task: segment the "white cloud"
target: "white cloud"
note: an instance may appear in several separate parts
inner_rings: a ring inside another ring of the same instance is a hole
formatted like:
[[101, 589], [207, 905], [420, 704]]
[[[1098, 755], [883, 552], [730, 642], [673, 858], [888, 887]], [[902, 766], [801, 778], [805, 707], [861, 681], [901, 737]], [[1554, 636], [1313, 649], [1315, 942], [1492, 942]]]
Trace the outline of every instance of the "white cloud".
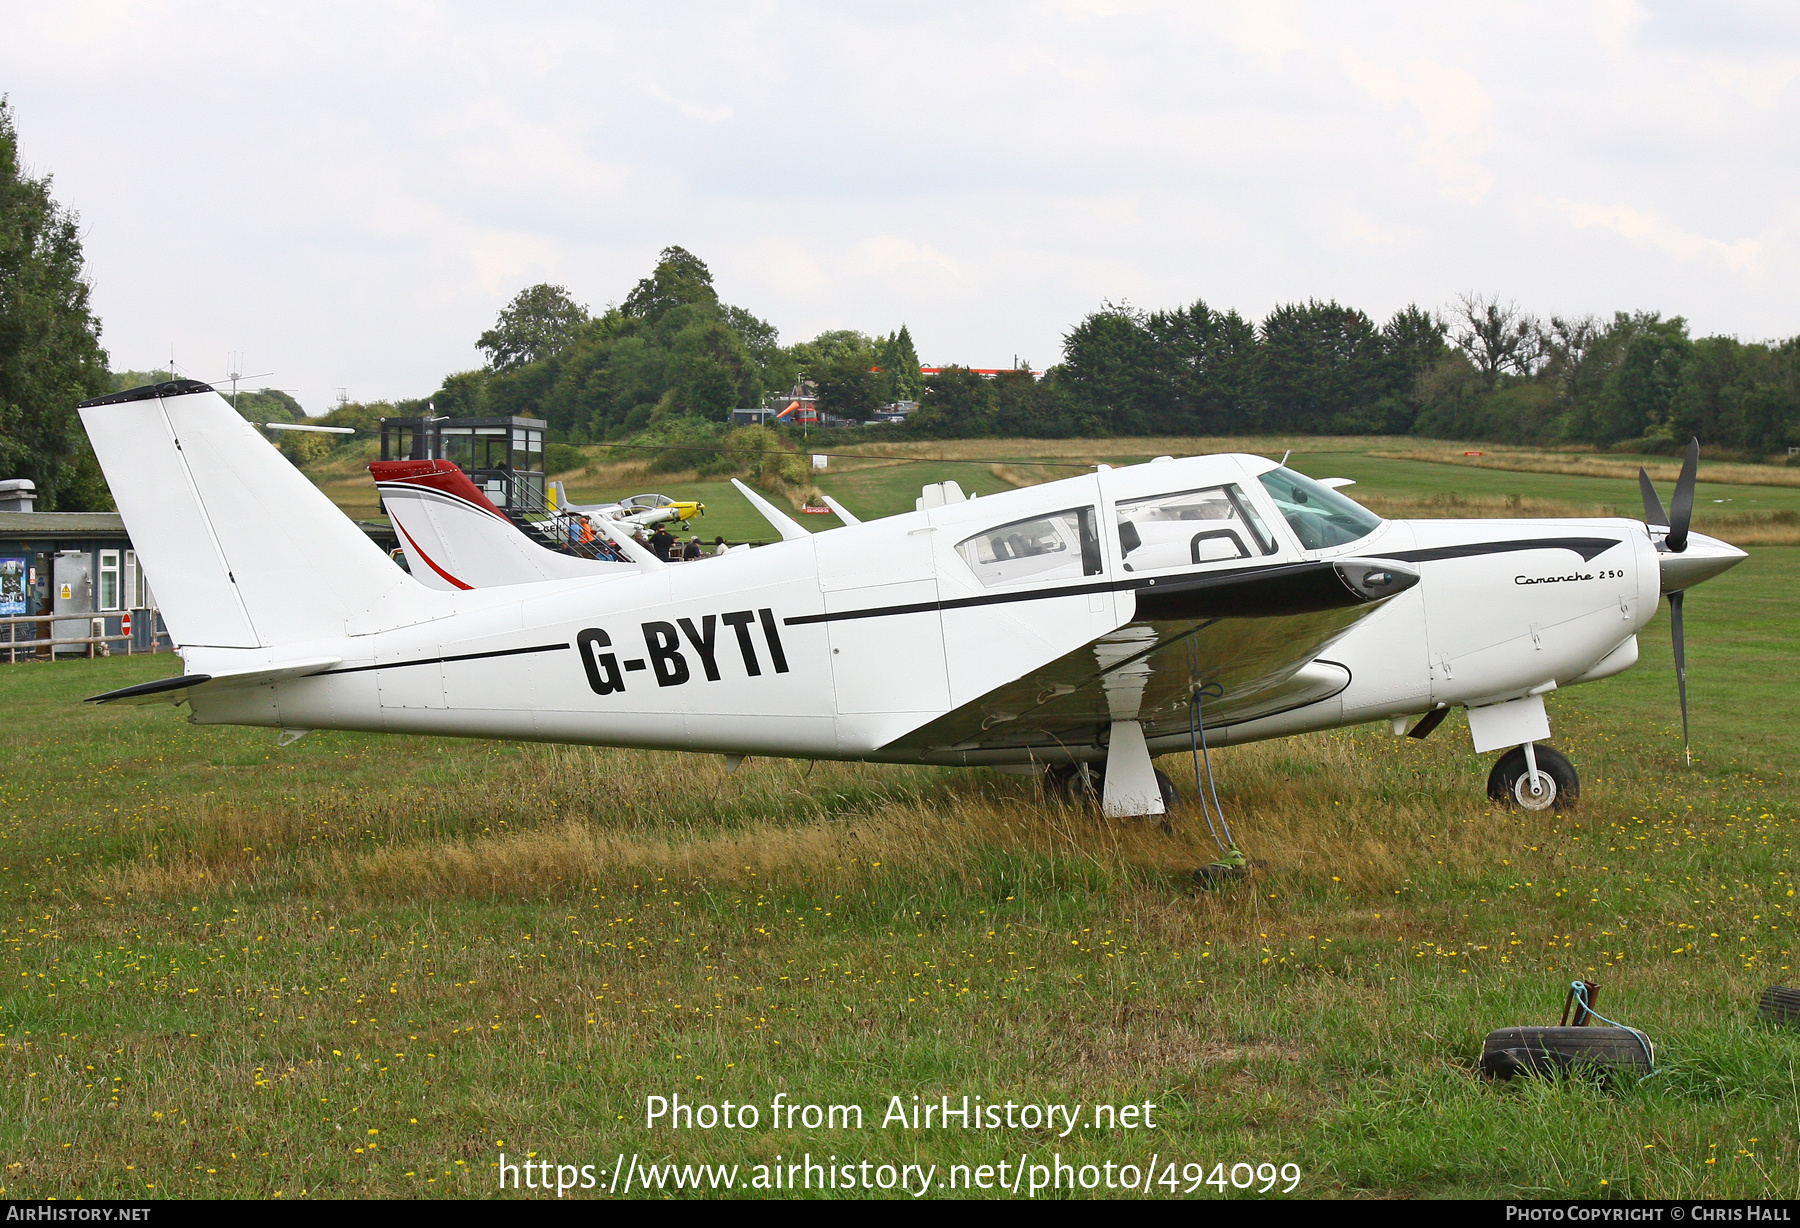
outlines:
[[1762, 243], [1752, 239], [1742, 239], [1729, 243], [1683, 230], [1657, 214], [1622, 205], [1608, 205], [1564, 200], [1556, 203], [1571, 225], [1581, 229], [1596, 228], [1607, 230], [1637, 245], [1653, 247], [1669, 253], [1684, 261], [1709, 258], [1735, 273], [1757, 274], [1761, 272]]
[[1288, 54], [1311, 49], [1312, 43], [1306, 33], [1304, 20], [1291, 5], [1273, 0], [1259, 0], [1259, 2], [1232, 6], [1225, 27], [1228, 37], [1239, 51], [1249, 56], [1268, 71], [1280, 71]]
[[1357, 85], [1386, 107], [1411, 106], [1417, 125], [1407, 129], [1419, 162], [1436, 176], [1443, 196], [1466, 202], [1479, 202], [1494, 184], [1494, 177], [1479, 160], [1491, 142], [1489, 122], [1494, 107], [1486, 91], [1474, 74], [1425, 59], [1415, 59], [1398, 71], [1369, 61], [1349, 49], [1341, 57], [1346, 72]]
[[961, 266], [954, 260], [931, 246], [917, 244], [887, 234], [867, 239], [857, 246], [865, 268], [878, 272], [893, 272], [911, 266], [924, 266], [941, 270], [955, 276], [962, 272]]

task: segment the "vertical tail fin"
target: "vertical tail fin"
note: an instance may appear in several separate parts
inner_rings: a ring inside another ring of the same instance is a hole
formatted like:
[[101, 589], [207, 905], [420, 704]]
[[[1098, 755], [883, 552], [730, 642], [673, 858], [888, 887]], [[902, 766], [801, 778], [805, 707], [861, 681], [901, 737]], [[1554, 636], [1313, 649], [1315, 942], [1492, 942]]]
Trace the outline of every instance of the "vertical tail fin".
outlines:
[[82, 403], [82, 419], [141, 561], [155, 586], [165, 621], [178, 645], [250, 648], [345, 635], [349, 624], [389, 597], [422, 592], [354, 523], [207, 385], [182, 379]]
[[443, 590], [481, 588], [546, 580], [637, 574], [637, 564], [560, 553], [534, 540], [506, 517], [469, 479], [453, 461], [441, 460], [374, 461], [369, 468], [398, 532], [414, 576], [426, 586]]

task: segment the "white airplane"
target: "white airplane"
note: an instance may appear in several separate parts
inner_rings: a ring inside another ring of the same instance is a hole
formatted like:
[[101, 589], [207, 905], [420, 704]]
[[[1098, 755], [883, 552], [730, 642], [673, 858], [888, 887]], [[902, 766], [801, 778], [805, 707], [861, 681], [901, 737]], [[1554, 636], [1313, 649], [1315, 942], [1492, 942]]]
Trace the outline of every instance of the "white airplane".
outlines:
[[1191, 748], [1200, 729], [1214, 746], [1382, 720], [1423, 737], [1455, 706], [1466, 707], [1477, 751], [1503, 750], [1489, 793], [1534, 810], [1573, 802], [1579, 778], [1550, 747], [1544, 695], [1628, 669], [1657, 603], [1742, 561], [1743, 551], [1690, 531], [1695, 455], [1690, 451], [1670, 517], [1648, 496], [1649, 525], [1628, 519], [1384, 521], [1327, 486], [1257, 456], [1211, 455], [1133, 465], [810, 534], [692, 566], [670, 567], [641, 552], [608, 573], [436, 591], [403, 572], [207, 385], [177, 380], [83, 403], [81, 415], [185, 663], [184, 675], [92, 697], [95, 702], [188, 702], [195, 723], [269, 726], [290, 738], [323, 727], [760, 755], [1079, 772], [1103, 764], [1101, 803], [1109, 816], [1163, 814], [1167, 787], [1151, 756]]
[[552, 484], [558, 493], [557, 503], [560, 510], [593, 517], [602, 517], [638, 528], [646, 528], [672, 521], [677, 522], [677, 527], [696, 516], [704, 514], [704, 504], [694, 501], [679, 501], [659, 493], [647, 493], [631, 496], [616, 503], [583, 505], [570, 503], [562, 493], [562, 482]]

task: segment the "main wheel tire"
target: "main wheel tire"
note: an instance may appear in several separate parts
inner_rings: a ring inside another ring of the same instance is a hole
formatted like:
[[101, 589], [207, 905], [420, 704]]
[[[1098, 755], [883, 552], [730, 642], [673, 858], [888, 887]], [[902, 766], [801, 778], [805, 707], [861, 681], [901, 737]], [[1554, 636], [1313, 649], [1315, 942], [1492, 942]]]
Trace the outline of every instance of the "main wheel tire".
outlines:
[[[1080, 763], [1053, 767], [1047, 771], [1044, 780], [1046, 792], [1055, 799], [1073, 805], [1098, 807], [1104, 795], [1105, 764]], [[1172, 778], [1160, 769], [1154, 771], [1166, 814], [1173, 814], [1180, 804], [1180, 797]]]
[[1047, 794], [1054, 800], [1073, 806], [1098, 806], [1103, 793], [1104, 765], [1082, 762], [1051, 767], [1045, 774], [1044, 785]]
[[1554, 749], [1538, 744], [1533, 747], [1543, 791], [1537, 794], [1532, 793], [1528, 765], [1523, 747], [1516, 747], [1501, 756], [1490, 773], [1487, 788], [1489, 798], [1507, 807], [1532, 811], [1565, 810], [1573, 807], [1579, 799], [1580, 785], [1579, 776], [1570, 761]]
[[1653, 1063], [1647, 1041], [1630, 1028], [1585, 1025], [1581, 1027], [1510, 1027], [1491, 1032], [1486, 1039], [1479, 1067], [1491, 1078], [1509, 1079], [1519, 1075], [1558, 1075], [1586, 1071], [1607, 1074], [1618, 1071], [1648, 1075]]

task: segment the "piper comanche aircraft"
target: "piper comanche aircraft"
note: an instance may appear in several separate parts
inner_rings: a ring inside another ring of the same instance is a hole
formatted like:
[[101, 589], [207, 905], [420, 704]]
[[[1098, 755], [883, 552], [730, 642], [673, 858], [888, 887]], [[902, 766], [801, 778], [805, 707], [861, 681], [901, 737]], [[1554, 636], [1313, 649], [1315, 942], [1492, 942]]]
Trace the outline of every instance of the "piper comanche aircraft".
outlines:
[[1163, 814], [1168, 804], [1151, 756], [1192, 746], [1198, 707], [1213, 746], [1381, 720], [1424, 736], [1455, 706], [1466, 707], [1477, 751], [1505, 750], [1489, 785], [1499, 799], [1536, 809], [1574, 801], [1575, 770], [1547, 746], [1546, 693], [1625, 670], [1663, 591], [1673, 597], [1746, 557], [1732, 546], [1689, 532], [1695, 458], [1691, 451], [1669, 517], [1646, 487], [1650, 519], [1384, 521], [1329, 487], [1258, 456], [1167, 458], [810, 534], [796, 527], [771, 546], [669, 567], [618, 534], [630, 564], [563, 578], [435, 591], [400, 570], [208, 385], [178, 380], [85, 402], [80, 412], [187, 669], [181, 676], [96, 696], [95, 702], [188, 702], [195, 722], [270, 726], [290, 737], [325, 727], [758, 755], [1083, 772], [1100, 764], [1102, 808], [1112, 816]]

